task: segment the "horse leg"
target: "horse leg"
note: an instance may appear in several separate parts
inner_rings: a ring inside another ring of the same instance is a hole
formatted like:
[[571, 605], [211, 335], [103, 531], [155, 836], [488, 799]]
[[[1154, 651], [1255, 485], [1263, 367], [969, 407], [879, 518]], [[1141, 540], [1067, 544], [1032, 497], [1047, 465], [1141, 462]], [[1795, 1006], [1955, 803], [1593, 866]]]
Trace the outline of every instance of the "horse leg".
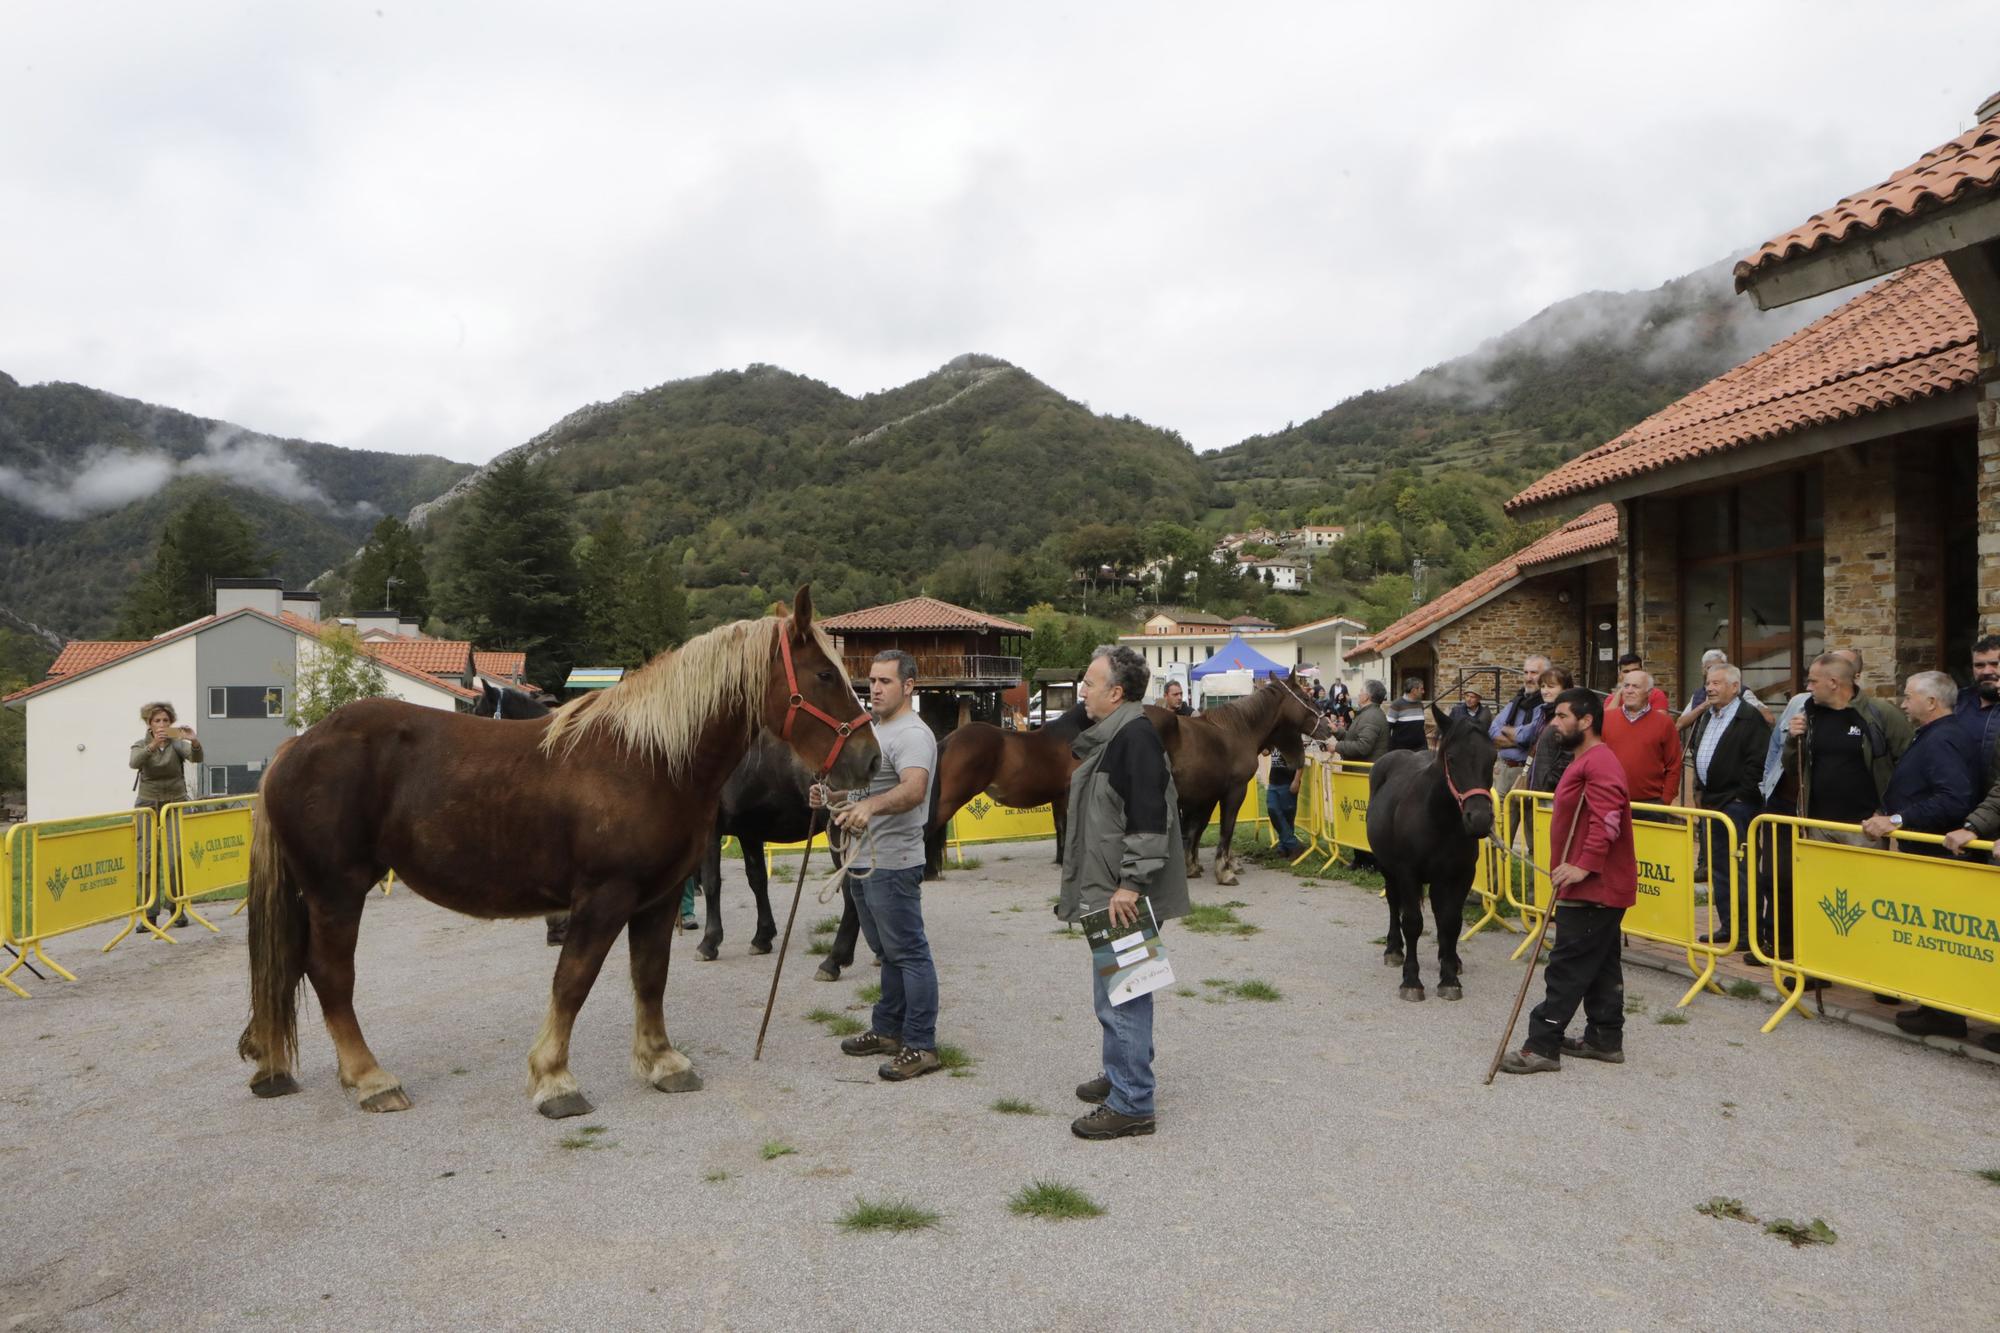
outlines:
[[[631, 891], [602, 886], [578, 895], [554, 976], [549, 1009], [529, 1054], [530, 1093], [537, 1111], [551, 1119], [590, 1113], [593, 1107], [580, 1091], [568, 1067], [569, 1042], [575, 1018], [591, 988], [611, 946], [630, 913]], [[678, 882], [668, 890], [670, 902], [660, 911], [677, 920]]]
[[1233, 840], [1236, 823], [1243, 801], [1243, 789], [1239, 787], [1233, 793], [1226, 793], [1221, 810], [1220, 830], [1216, 859], [1216, 883], [1220, 888], [1238, 885], [1233, 850]]
[[757, 955], [770, 954], [777, 930], [769, 898], [769, 875], [764, 853], [765, 843], [755, 838], [744, 841], [746, 877], [756, 904], [758, 923], [749, 951]]
[[1399, 881], [1385, 868], [1383, 874], [1385, 885], [1384, 896], [1388, 912], [1388, 929], [1385, 938], [1385, 948], [1383, 961], [1386, 966], [1398, 967], [1403, 964], [1405, 956], [1401, 933], [1402, 927], [1399, 912]]
[[1461, 965], [1457, 950], [1466, 900], [1470, 888], [1469, 877], [1465, 884], [1432, 882], [1430, 897], [1434, 921], [1438, 934], [1439, 979], [1438, 996], [1445, 1000], [1462, 1000]]
[[568, 918], [565, 912], [545, 915], [545, 942], [550, 946], [560, 946], [563, 942], [567, 926]]
[[711, 846], [705, 851], [700, 876], [705, 905], [705, 922], [703, 936], [696, 946], [698, 957], [704, 961], [712, 961], [717, 958], [723, 937], [722, 915], [720, 908], [721, 884], [721, 834], [711, 834]]
[[670, 952], [678, 921], [678, 896], [670, 895], [661, 902], [634, 915], [626, 926], [635, 1006], [635, 1029], [632, 1056], [633, 1071], [643, 1080], [662, 1092], [697, 1091], [704, 1085], [685, 1055], [670, 1044], [664, 1019], [663, 998], [669, 970]]
[[1398, 993], [1400, 998], [1412, 1001], [1425, 1000], [1425, 992], [1420, 976], [1420, 957], [1418, 948], [1423, 928], [1424, 882], [1411, 875], [1403, 880], [1392, 890], [1391, 899], [1400, 907], [1404, 952], [1402, 983]]
[[1186, 858], [1186, 875], [1189, 880], [1201, 879], [1203, 872], [1200, 856], [1200, 844], [1213, 810], [1211, 806], [1195, 811], [1183, 808], [1184, 839]]
[[831, 950], [816, 970], [815, 979], [823, 981], [838, 981], [844, 968], [853, 965], [859, 929], [859, 917], [847, 880], [842, 878], [842, 916]]
[[1052, 798], [1051, 804], [1055, 833], [1055, 864], [1059, 865], [1063, 863], [1064, 847], [1066, 836], [1068, 805], [1068, 792], [1066, 788]]
[[355, 1092], [362, 1109], [373, 1112], [401, 1111], [412, 1105], [397, 1079], [382, 1069], [364, 1039], [352, 1006], [355, 949], [366, 893], [372, 878], [360, 881], [358, 893], [352, 886], [314, 895], [308, 899], [310, 930], [305, 970], [320, 1003], [325, 1023], [336, 1050], [340, 1082]]

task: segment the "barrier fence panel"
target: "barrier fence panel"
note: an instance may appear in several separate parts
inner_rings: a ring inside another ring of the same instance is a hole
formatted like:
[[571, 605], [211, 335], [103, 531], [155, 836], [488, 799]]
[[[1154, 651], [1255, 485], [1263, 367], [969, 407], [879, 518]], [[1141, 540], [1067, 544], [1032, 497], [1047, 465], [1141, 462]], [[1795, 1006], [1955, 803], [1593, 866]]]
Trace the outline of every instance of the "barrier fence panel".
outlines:
[[11, 973], [22, 964], [22, 956], [14, 936], [13, 886], [14, 830], [10, 828], [5, 835], [0, 835], [0, 945], [12, 956], [13, 962], [0, 977], [0, 985], [22, 998], [28, 998], [30, 993], [11, 979]]
[[[1808, 836], [1813, 829], [1857, 836], [1859, 827], [1765, 814], [1752, 824], [1753, 883], [1777, 884], [1778, 875], [1762, 876], [1763, 870], [1789, 871], [1790, 895], [1778, 889], [1775, 911], [1788, 912], [1793, 951], [1790, 961], [1771, 958], [1753, 932], [1753, 954], [1782, 975], [1810, 976], [1872, 992], [1890, 994], [1977, 1020], [2000, 1025], [2000, 891], [2000, 870], [1984, 858], [1967, 860], [1823, 840]], [[1786, 1000], [1762, 1029], [1768, 1032], [1799, 1005], [1805, 987], [1793, 983]], [[1939, 836], [1899, 833], [1896, 843], [1940, 845]], [[1790, 830], [1789, 851], [1776, 852], [1777, 837], [1759, 838], [1766, 831]], [[1973, 850], [1991, 850], [1991, 843], [1973, 843]]]
[[1325, 822], [1323, 816], [1321, 793], [1325, 783], [1324, 763], [1316, 756], [1309, 755], [1302, 777], [1294, 823], [1295, 834], [1304, 845], [1301, 853], [1290, 862], [1295, 866], [1317, 853], [1321, 853], [1326, 845], [1324, 839]]
[[107, 951], [126, 936], [152, 902], [157, 880], [147, 872], [147, 852], [158, 830], [152, 809], [139, 808], [105, 815], [16, 825], [8, 834], [7, 937], [20, 952], [0, 975], [17, 994], [21, 989], [8, 978], [31, 957], [70, 982], [75, 976], [46, 955], [41, 942], [59, 935], [125, 918], [128, 926], [103, 948]]
[[1019, 808], [1000, 805], [982, 793], [975, 796], [952, 817], [947, 827], [947, 839], [960, 865], [964, 863], [963, 847], [968, 844], [1051, 839], [1056, 835], [1052, 806], [1046, 803], [1035, 807]]
[[1342, 849], [1357, 851], [1372, 851], [1367, 839], [1366, 824], [1370, 764], [1335, 759], [1328, 764], [1323, 810], [1331, 846], [1324, 868], [1330, 867]]
[[[190, 920], [218, 933], [218, 928], [192, 906], [197, 899], [247, 889], [255, 796], [209, 798], [170, 804], [159, 811], [157, 873], [164, 899], [172, 908], [169, 925], [184, 914]], [[247, 893], [233, 910], [240, 913], [247, 904]]]

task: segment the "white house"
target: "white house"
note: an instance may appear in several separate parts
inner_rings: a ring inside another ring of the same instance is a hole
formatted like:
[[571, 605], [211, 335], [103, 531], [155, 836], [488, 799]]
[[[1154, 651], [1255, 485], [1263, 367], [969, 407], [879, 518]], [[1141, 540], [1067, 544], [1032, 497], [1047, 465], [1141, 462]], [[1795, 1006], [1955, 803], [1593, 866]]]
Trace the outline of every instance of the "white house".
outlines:
[[[190, 776], [191, 796], [251, 793], [275, 748], [294, 733], [284, 720], [299, 666], [319, 650], [316, 595], [286, 594], [277, 580], [218, 579], [215, 614], [144, 641], [74, 641], [64, 648], [44, 680], [0, 700], [26, 714], [29, 819], [65, 818], [130, 807], [133, 777], [128, 748], [145, 733], [138, 711], [147, 701], [166, 700], [202, 740], [205, 762]], [[477, 701], [477, 692], [386, 660], [382, 664], [391, 695], [422, 706], [451, 710]]]
[[1285, 534], [1286, 543], [1304, 547], [1311, 550], [1328, 550], [1344, 540], [1346, 529], [1341, 525], [1306, 525]]
[[1346, 652], [1367, 634], [1367, 626], [1350, 618], [1337, 616], [1284, 629], [1259, 631], [1228, 624], [1190, 629], [1176, 633], [1140, 633], [1121, 636], [1119, 643], [1136, 649], [1155, 672], [1170, 672], [1175, 665], [1192, 666], [1206, 660], [1236, 635], [1276, 663], [1289, 667], [1312, 665], [1319, 669], [1323, 681], [1329, 684], [1340, 678], [1354, 683]]
[[1281, 559], [1260, 559], [1245, 557], [1238, 560], [1239, 572], [1250, 574], [1276, 591], [1299, 591], [1303, 587], [1302, 568], [1295, 563]]

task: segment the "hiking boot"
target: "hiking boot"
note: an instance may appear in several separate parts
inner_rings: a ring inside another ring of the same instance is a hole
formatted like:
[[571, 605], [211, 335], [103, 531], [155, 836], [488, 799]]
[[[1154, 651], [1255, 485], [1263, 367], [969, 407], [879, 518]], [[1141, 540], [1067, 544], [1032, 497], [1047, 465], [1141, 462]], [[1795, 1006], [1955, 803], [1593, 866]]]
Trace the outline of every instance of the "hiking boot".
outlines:
[[1108, 1099], [1111, 1087], [1110, 1080], [1106, 1077], [1101, 1076], [1078, 1085], [1075, 1090], [1075, 1094], [1080, 1101], [1096, 1105], [1103, 1105]]
[[1106, 1140], [1129, 1136], [1153, 1135], [1157, 1127], [1154, 1116], [1128, 1116], [1114, 1111], [1106, 1105], [1099, 1105], [1096, 1109], [1072, 1122], [1072, 1132], [1077, 1137], [1088, 1140]]
[[901, 1048], [892, 1060], [878, 1067], [878, 1074], [884, 1081], [906, 1081], [943, 1068], [936, 1050], [907, 1047]]
[[698, 929], [700, 924], [695, 915], [690, 913], [682, 916], [680, 920], [680, 928], [684, 931], [694, 931]]
[[1513, 1074], [1528, 1074], [1559, 1071], [1561, 1067], [1560, 1059], [1545, 1056], [1524, 1048], [1518, 1051], [1509, 1052], [1502, 1060], [1499, 1066], [1499, 1071]]
[[843, 1053], [852, 1056], [887, 1055], [894, 1058], [902, 1049], [900, 1039], [871, 1031], [865, 1034], [849, 1037], [841, 1041], [840, 1046]]
[[1562, 1042], [1562, 1053], [1568, 1056], [1616, 1064], [1624, 1063], [1625, 1055], [1621, 1048], [1609, 1049], [1593, 1045], [1581, 1039], [1564, 1038]]
[[1937, 1035], [1963, 1039], [1967, 1034], [1966, 1020], [1962, 1016], [1919, 1005], [1915, 1010], [1900, 1012], [1894, 1017], [1897, 1027], [1904, 1032], [1914, 1035]]

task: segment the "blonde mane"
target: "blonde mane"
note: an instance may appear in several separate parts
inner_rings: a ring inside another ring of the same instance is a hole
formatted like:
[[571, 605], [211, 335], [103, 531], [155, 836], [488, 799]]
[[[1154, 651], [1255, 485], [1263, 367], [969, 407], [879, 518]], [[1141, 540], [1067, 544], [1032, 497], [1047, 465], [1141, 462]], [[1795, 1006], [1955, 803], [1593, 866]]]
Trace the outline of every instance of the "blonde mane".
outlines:
[[[606, 690], [560, 707], [553, 715], [540, 745], [547, 756], [567, 755], [591, 731], [610, 732], [627, 750], [661, 765], [672, 778], [685, 775], [702, 732], [717, 719], [735, 726], [746, 740], [762, 726], [761, 711], [774, 669], [775, 635], [790, 632], [791, 619], [769, 616], [717, 626], [675, 650], [668, 650]], [[823, 655], [840, 670], [840, 658], [827, 636], [814, 625], [811, 632]]]

